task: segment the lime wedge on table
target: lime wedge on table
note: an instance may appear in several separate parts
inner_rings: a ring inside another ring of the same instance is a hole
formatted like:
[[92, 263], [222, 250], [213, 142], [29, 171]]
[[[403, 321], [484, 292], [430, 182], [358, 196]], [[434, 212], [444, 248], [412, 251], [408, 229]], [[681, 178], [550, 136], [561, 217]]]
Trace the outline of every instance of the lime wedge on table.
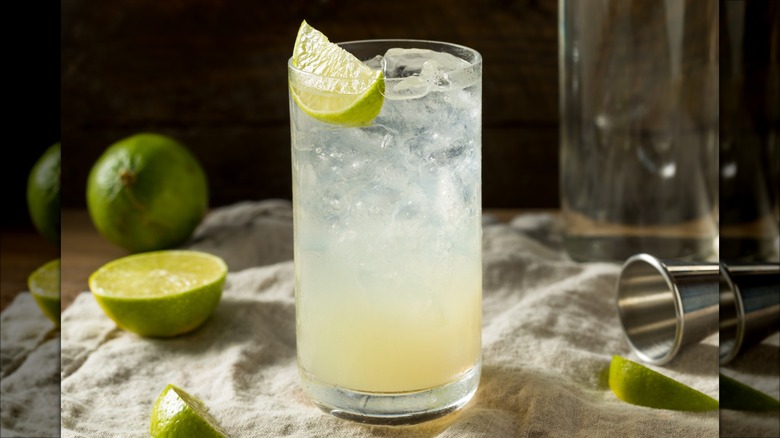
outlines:
[[720, 398], [722, 402], [720, 408], [725, 409], [748, 411], [780, 410], [780, 400], [774, 398], [762, 392], [723, 374], [720, 374]]
[[209, 317], [219, 303], [227, 272], [227, 266], [221, 258], [204, 252], [193, 251], [165, 250], [127, 256], [107, 263], [92, 274], [89, 279], [89, 286], [96, 300], [107, 315], [121, 328], [143, 336], [168, 337], [186, 333], [198, 327]]
[[618, 398], [629, 403], [649, 407], [662, 409], [692, 411], [718, 410], [718, 401], [686, 385], [642, 365], [616, 355], [612, 359], [609, 371], [609, 386]]
[[201, 401], [174, 385], [168, 384], [154, 403], [151, 414], [150, 434], [155, 438], [164, 437], [170, 438], [183, 437], [224, 438], [226, 435], [217, 422], [208, 412], [207, 408]]
[[60, 322], [60, 280], [61, 262], [59, 258], [46, 263], [35, 270], [28, 278], [28, 286], [35, 301], [42, 311], [45, 316], [52, 321], [55, 325], [59, 326]]
[[299, 29], [294, 48], [291, 63], [298, 71], [291, 71], [289, 79], [291, 93], [296, 103], [307, 115], [324, 122], [338, 125], [355, 126], [368, 125], [380, 112], [384, 98], [384, 78], [382, 70], [373, 70], [354, 56], [337, 45], [330, 42], [326, 36], [303, 21]]

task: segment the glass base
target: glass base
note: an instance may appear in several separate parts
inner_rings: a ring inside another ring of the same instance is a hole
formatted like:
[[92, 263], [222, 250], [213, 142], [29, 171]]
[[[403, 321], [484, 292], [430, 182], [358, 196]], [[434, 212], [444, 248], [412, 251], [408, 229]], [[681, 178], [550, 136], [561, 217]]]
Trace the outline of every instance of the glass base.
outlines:
[[403, 393], [373, 393], [357, 391], [331, 386], [318, 380], [305, 371], [300, 369], [302, 387], [309, 397], [323, 410], [337, 417], [362, 423], [385, 425], [403, 425], [419, 423], [441, 417], [457, 410], [465, 405], [475, 394], [480, 380], [481, 362], [462, 375], [458, 380], [435, 388], [419, 391]]

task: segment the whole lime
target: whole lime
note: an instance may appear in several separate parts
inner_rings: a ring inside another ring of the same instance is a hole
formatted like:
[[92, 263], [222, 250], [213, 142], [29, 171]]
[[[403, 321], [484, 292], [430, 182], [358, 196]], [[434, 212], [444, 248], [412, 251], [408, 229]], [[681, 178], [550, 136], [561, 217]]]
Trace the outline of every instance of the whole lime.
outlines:
[[27, 188], [27, 201], [29, 213], [35, 227], [40, 234], [48, 240], [59, 245], [60, 239], [60, 183], [61, 151], [60, 144], [56, 143], [48, 148], [35, 163], [29, 174]]
[[153, 133], [141, 133], [123, 139], [108, 147], [92, 167], [87, 182], [87, 203], [90, 216], [97, 229], [107, 240], [132, 252], [141, 252], [172, 248], [186, 241], [203, 218], [208, 208], [208, 188], [206, 176], [200, 164], [185, 146], [170, 137]]

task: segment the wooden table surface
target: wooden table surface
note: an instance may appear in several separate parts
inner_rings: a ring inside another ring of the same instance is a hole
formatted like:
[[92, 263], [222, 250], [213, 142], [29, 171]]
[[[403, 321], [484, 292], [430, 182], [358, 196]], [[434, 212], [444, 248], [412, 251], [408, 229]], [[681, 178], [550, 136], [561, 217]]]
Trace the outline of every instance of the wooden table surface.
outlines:
[[[129, 254], [129, 252], [114, 245], [101, 236], [93, 225], [87, 211], [83, 209], [64, 209], [61, 216], [62, 222], [61, 251], [54, 245], [46, 241], [36, 233], [34, 229], [10, 229], [2, 231], [2, 309], [6, 308], [17, 294], [28, 289], [26, 283], [27, 276], [37, 267], [60, 255], [62, 266], [61, 285], [62, 309], [67, 308], [80, 293], [88, 290], [88, 279], [91, 273], [107, 262]], [[484, 212], [506, 222], [521, 211], [512, 209], [492, 209]]]
[[0, 263], [2, 274], [0, 288], [0, 310], [5, 309], [20, 292], [27, 291], [27, 278], [37, 267], [50, 260], [60, 257], [62, 265], [61, 280], [62, 310], [70, 305], [79, 293], [88, 290], [88, 276], [104, 263], [130, 253], [106, 241], [94, 227], [85, 209], [66, 209], [61, 212], [61, 248], [45, 240], [31, 227], [2, 228], [2, 256]]
[[68, 307], [80, 292], [89, 291], [88, 280], [90, 275], [102, 265], [117, 258], [130, 254], [129, 252], [113, 244], [100, 235], [92, 223], [87, 210], [82, 210], [71, 209], [62, 211], [62, 264], [61, 291], [62, 309]]

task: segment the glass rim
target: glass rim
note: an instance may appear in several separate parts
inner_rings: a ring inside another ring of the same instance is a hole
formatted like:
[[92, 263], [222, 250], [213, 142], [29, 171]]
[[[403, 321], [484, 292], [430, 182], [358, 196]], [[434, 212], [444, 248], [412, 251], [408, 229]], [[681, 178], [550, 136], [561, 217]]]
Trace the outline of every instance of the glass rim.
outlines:
[[[454, 72], [459, 72], [475, 68], [481, 68], [483, 60], [481, 53], [475, 49], [459, 44], [435, 40], [413, 39], [366, 39], [362, 40], [353, 40], [338, 42], [336, 44], [345, 50], [350, 51], [343, 47], [344, 45], [359, 44], [389, 44], [396, 43], [413, 44], [446, 46], [462, 50], [466, 52], [471, 53], [474, 57], [474, 62], [465, 61], [469, 62], [469, 65], [451, 71]], [[288, 71], [291, 70], [298, 74], [337, 80], [349, 80], [354, 79], [340, 76], [327, 76], [302, 70], [292, 64], [292, 55], [287, 60]], [[402, 81], [407, 78], [388, 78], [384, 77], [384, 82]], [[409, 48], [425, 48], [423, 47], [406, 47]]]

